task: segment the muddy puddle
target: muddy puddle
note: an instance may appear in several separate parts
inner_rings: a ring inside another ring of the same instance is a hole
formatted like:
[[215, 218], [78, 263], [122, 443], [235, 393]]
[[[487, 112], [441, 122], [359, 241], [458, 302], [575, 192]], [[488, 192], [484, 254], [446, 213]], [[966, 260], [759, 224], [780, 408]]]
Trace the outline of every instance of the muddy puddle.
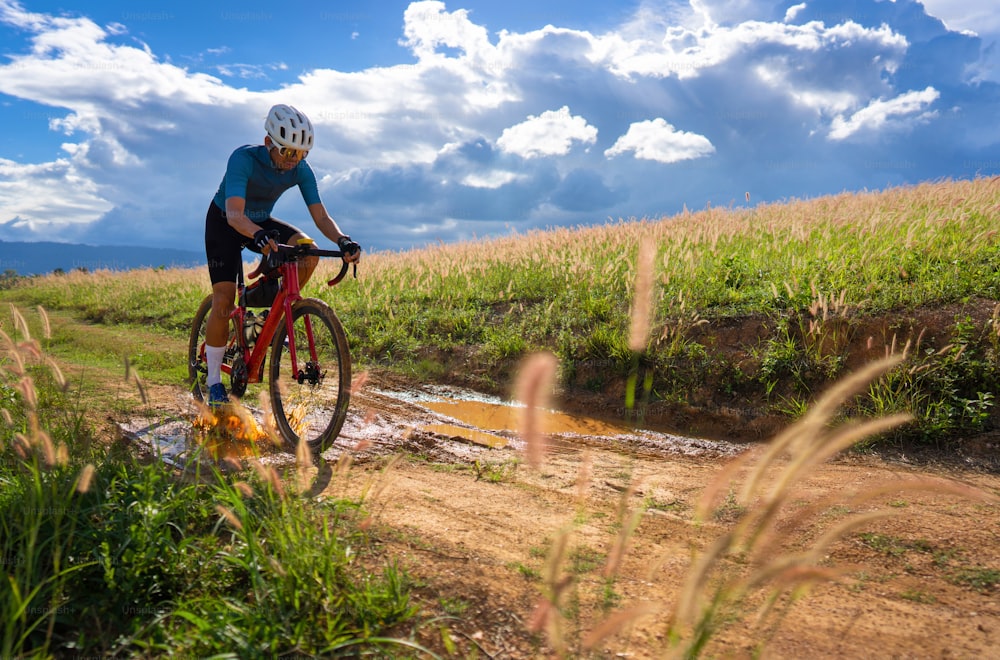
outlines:
[[[473, 461], [485, 452], [524, 450], [518, 432], [523, 406], [467, 390], [445, 387], [429, 387], [414, 391], [365, 390], [354, 397], [344, 426], [334, 445], [323, 454], [326, 461], [335, 461], [346, 451], [357, 462], [402, 451], [420, 454], [436, 461]], [[255, 421], [240, 421], [230, 417], [220, 422], [230, 426], [229, 434], [208, 434], [198, 423], [199, 412], [192, 399], [183, 400], [184, 411], [175, 417], [152, 422], [146, 419], [119, 424], [124, 436], [170, 465], [183, 469], [206, 459], [222, 464], [226, 458], [241, 462], [251, 458], [278, 466], [294, 464], [294, 457], [242, 428], [262, 423], [260, 411], [250, 406], [247, 410]], [[536, 411], [552, 451], [577, 451], [587, 447], [602, 447], [613, 450], [658, 455], [735, 455], [744, 449], [740, 445], [645, 430], [620, 423], [552, 410]]]
[[[428, 417], [417, 429], [494, 448], [507, 447], [514, 449], [524, 448], [517, 431], [525, 408], [521, 405], [467, 390], [445, 387], [429, 387], [417, 392], [403, 392], [381, 391], [382, 395], [412, 404], [427, 411]], [[606, 445], [610, 448], [669, 454], [699, 455], [708, 453], [720, 455], [735, 455], [745, 448], [735, 444], [651, 431], [632, 427], [626, 424], [553, 410], [538, 410], [536, 414], [542, 430], [554, 448], [571, 449], [576, 445], [585, 446]]]

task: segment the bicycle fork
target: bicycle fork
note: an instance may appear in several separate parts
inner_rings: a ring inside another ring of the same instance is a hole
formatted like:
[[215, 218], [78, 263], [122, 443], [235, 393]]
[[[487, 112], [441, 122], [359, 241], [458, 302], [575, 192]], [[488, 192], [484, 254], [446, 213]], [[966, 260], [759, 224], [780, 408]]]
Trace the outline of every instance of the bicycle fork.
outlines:
[[294, 339], [293, 323], [291, 314], [287, 314], [286, 324], [289, 341], [288, 342], [289, 354], [294, 378], [300, 385], [307, 382], [311, 385], [316, 385], [321, 382], [326, 373], [319, 371], [318, 359], [310, 316], [304, 314], [302, 318], [307, 345], [309, 350], [309, 358], [306, 362], [304, 370], [299, 368], [296, 343]]

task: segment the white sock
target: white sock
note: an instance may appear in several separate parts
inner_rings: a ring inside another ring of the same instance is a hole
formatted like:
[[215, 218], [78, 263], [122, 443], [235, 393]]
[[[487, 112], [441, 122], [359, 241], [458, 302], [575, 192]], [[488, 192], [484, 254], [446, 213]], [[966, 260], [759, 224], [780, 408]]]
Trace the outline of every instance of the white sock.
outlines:
[[210, 387], [215, 384], [221, 383], [221, 368], [224, 355], [227, 347], [223, 346], [218, 347], [206, 345], [205, 349], [207, 365], [206, 385]]

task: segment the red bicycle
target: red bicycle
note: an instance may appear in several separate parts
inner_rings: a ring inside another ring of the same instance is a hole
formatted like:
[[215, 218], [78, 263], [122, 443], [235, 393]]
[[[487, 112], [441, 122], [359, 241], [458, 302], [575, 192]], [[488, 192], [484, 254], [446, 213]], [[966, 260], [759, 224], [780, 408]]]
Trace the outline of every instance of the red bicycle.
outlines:
[[[334, 442], [344, 423], [349, 403], [351, 376], [351, 363], [347, 338], [341, 323], [331, 308], [323, 300], [301, 297], [297, 263], [307, 257], [343, 257], [343, 252], [319, 249], [309, 240], [294, 246], [280, 244], [277, 250], [262, 258], [259, 266], [248, 276], [254, 282], [245, 286], [241, 272], [238, 287], [238, 303], [230, 316], [230, 332], [222, 369], [230, 380], [230, 394], [244, 399], [250, 385], [263, 383], [268, 351], [270, 355], [267, 383], [271, 412], [285, 448], [293, 453], [301, 440], [305, 440], [314, 456], [318, 456]], [[207, 399], [205, 344], [205, 332], [213, 301], [210, 294], [201, 304], [194, 318], [189, 343], [189, 380], [193, 396], [201, 402]], [[339, 274], [326, 283], [332, 287], [343, 279], [349, 266], [345, 261]], [[257, 314], [250, 308], [266, 307]]]

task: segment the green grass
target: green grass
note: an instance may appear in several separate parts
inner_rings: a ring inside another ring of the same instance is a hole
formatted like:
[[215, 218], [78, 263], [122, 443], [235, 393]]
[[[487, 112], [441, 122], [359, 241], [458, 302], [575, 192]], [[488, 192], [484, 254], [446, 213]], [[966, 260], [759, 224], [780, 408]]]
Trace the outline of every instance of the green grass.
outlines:
[[0, 399], [5, 423], [0, 426], [0, 592], [0, 657], [97, 656], [206, 656], [240, 649], [245, 658], [299, 654], [322, 656], [390, 651], [394, 648], [418, 649], [412, 642], [386, 634], [413, 621], [418, 610], [410, 602], [407, 572], [376, 554], [359, 527], [360, 504], [344, 500], [308, 501], [278, 488], [267, 470], [227, 476], [208, 466], [192, 480], [182, 480], [158, 462], [144, 463], [124, 448], [96, 438], [80, 409], [72, 379], [66, 382], [39, 349], [39, 342], [5, 333], [0, 338]]
[[991, 590], [995, 591], [1000, 585], [1000, 569], [981, 567], [976, 567], [965, 567], [960, 569], [952, 576], [952, 580], [957, 584], [969, 587], [977, 591], [988, 594]]
[[[263, 482], [251, 483], [252, 495], [248, 497], [216, 473], [210, 486], [184, 485], [166, 475], [161, 466], [140, 464], [125, 456], [110, 456], [98, 465], [87, 493], [75, 492], [80, 466], [68, 465], [49, 471], [38, 464], [5, 457], [13, 469], [4, 473], [0, 556], [13, 558], [13, 580], [0, 586], [0, 601], [7, 616], [3, 637], [2, 656], [30, 653], [78, 653], [177, 654], [203, 657], [223, 649], [260, 649], [263, 655], [297, 652], [314, 653], [368, 640], [377, 649], [379, 633], [413, 617], [405, 573], [389, 563], [380, 574], [369, 574], [353, 561], [352, 548], [364, 545], [354, 529], [354, 510], [343, 502], [314, 506], [294, 498], [279, 496]], [[221, 515], [219, 506], [228, 509], [240, 524], [236, 528]]]

